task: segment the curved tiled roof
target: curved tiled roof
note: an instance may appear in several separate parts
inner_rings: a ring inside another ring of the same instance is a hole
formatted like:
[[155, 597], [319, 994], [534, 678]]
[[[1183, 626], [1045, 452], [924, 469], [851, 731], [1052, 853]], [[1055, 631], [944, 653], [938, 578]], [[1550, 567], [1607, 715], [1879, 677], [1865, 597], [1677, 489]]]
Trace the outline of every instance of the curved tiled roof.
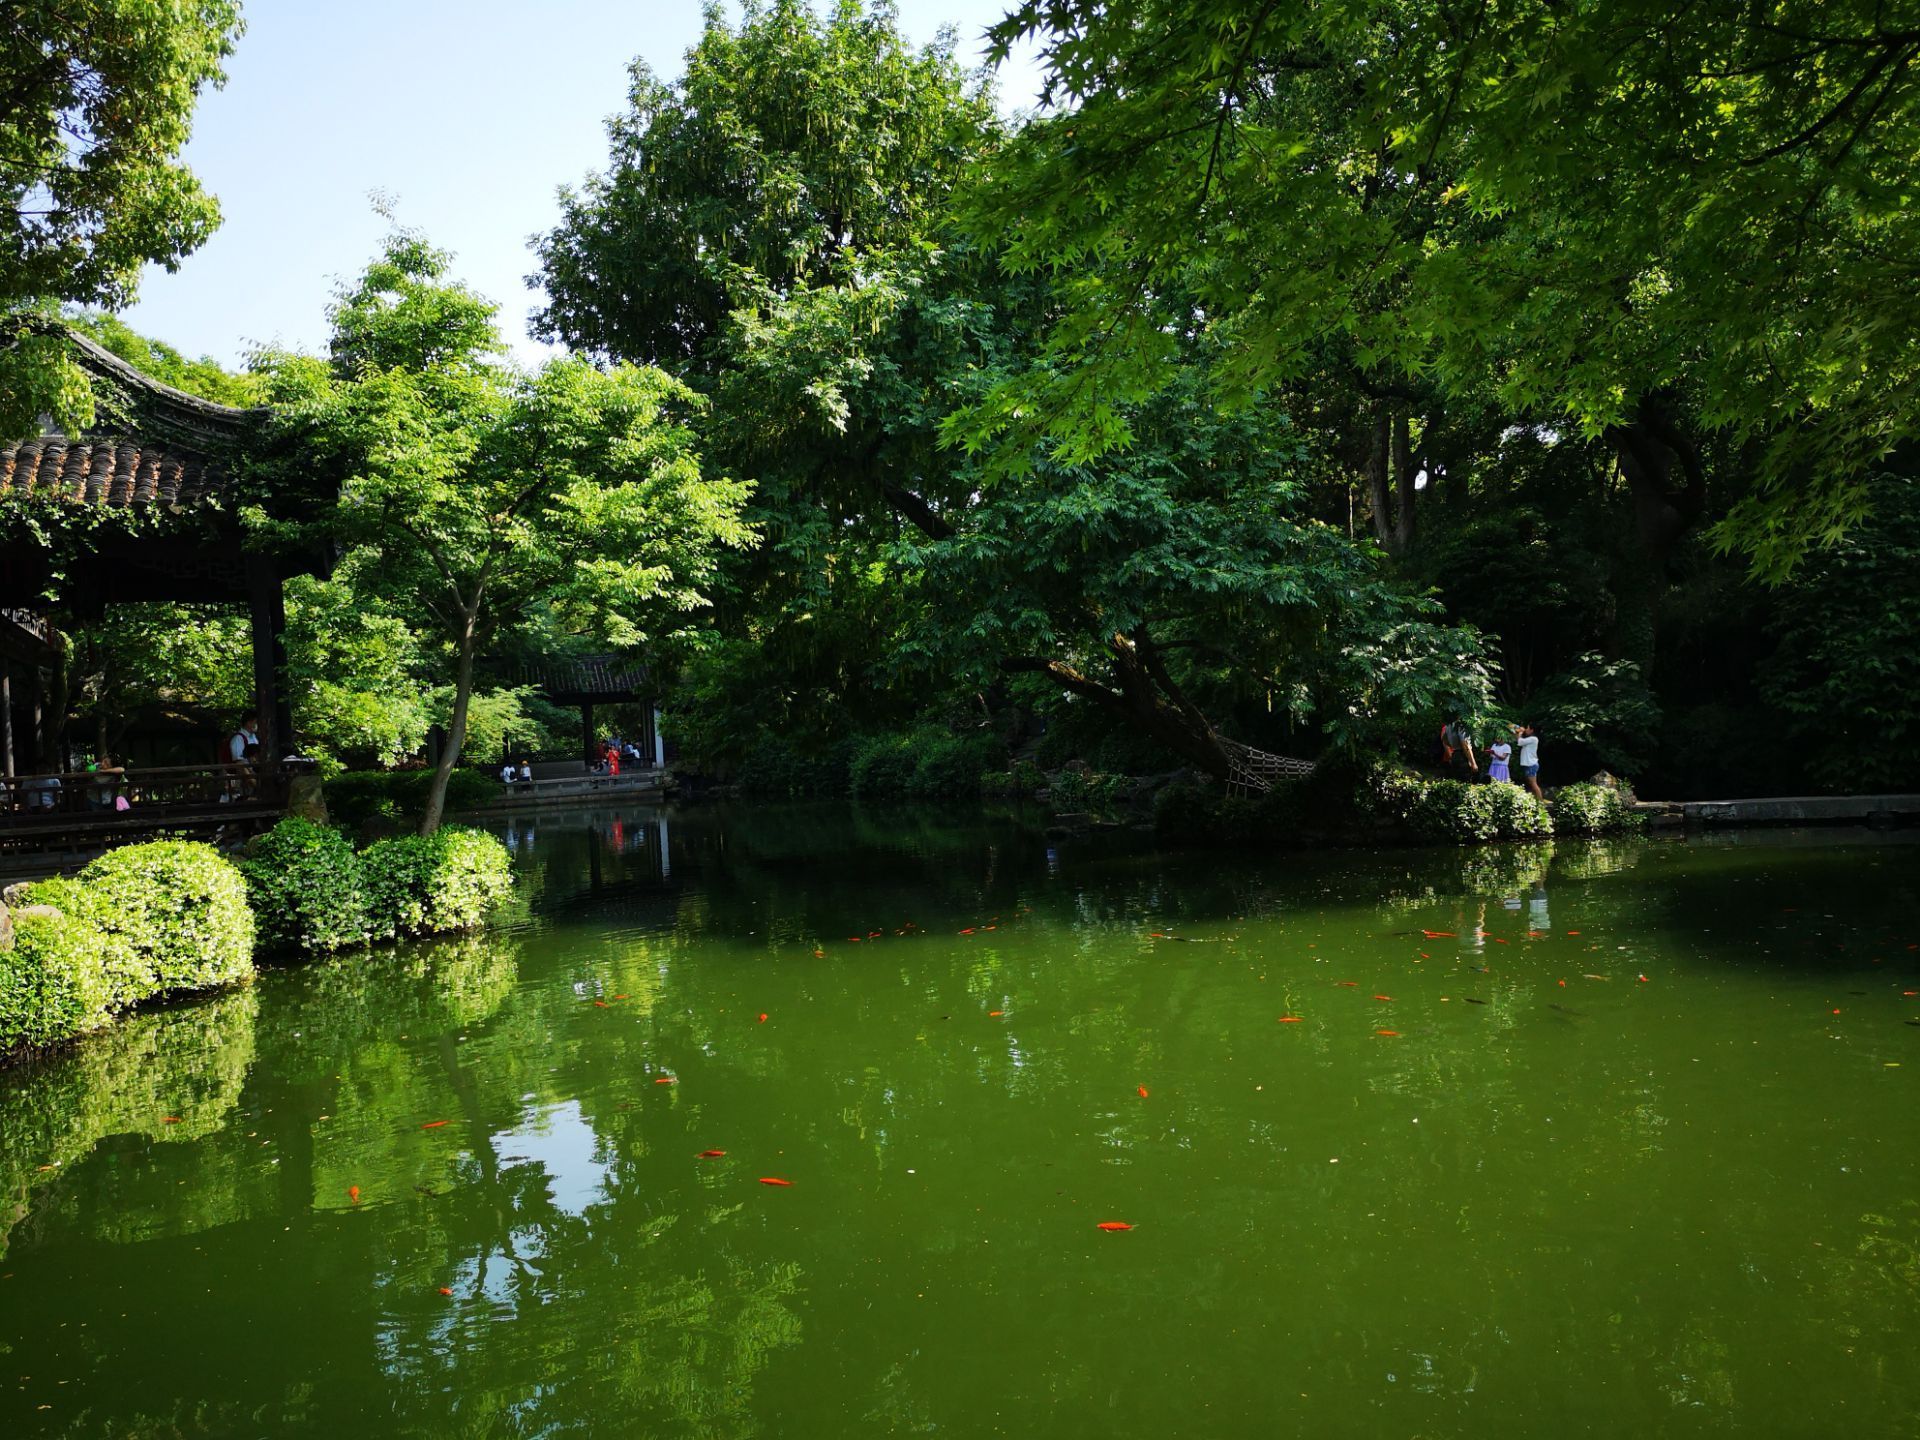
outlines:
[[0, 494], [38, 496], [91, 507], [130, 508], [152, 505], [171, 510], [186, 509], [219, 494], [224, 487], [224, 474], [199, 456], [123, 439], [72, 440], [57, 434], [0, 445]]
[[649, 673], [645, 666], [616, 655], [604, 654], [523, 662], [511, 670], [514, 683], [539, 687], [552, 701], [608, 700], [617, 701], [636, 699], [649, 693]]

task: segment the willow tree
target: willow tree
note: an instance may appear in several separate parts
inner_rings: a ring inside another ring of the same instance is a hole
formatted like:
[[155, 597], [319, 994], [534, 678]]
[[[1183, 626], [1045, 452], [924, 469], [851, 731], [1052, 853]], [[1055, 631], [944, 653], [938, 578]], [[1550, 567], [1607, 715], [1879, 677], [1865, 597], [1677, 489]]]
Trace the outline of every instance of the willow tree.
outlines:
[[619, 648], [644, 647], [701, 609], [722, 548], [747, 546], [753, 535], [740, 516], [747, 485], [703, 476], [685, 421], [701, 404], [689, 390], [658, 370], [621, 365], [603, 372], [578, 359], [554, 360], [530, 376], [504, 363], [492, 305], [449, 278], [450, 258], [410, 233], [395, 233], [358, 282], [344, 290], [333, 310], [330, 359], [283, 359], [268, 380], [277, 413], [260, 471], [269, 485], [276, 469], [326, 468], [342, 478], [338, 503], [320, 526], [354, 559], [349, 573], [382, 605], [408, 615], [439, 647], [452, 693], [451, 717], [422, 822], [423, 834], [438, 828], [448, 780], [467, 737], [476, 661], [495, 637], [538, 607], [573, 630]]

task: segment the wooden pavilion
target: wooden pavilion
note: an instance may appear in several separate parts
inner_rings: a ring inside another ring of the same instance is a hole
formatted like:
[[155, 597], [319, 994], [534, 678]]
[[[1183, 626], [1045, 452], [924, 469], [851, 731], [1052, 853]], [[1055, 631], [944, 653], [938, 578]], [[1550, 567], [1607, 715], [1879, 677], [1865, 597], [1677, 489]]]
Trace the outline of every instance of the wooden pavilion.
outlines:
[[[0, 763], [8, 784], [0, 788], [0, 831], [81, 818], [96, 823], [105, 782], [71, 774], [63, 742], [64, 684], [53, 686], [64, 664], [48, 611], [97, 620], [114, 604], [157, 600], [244, 604], [250, 614], [256, 709], [261, 722], [261, 774], [240, 786], [216, 773], [217, 735], [208, 735], [206, 780], [129, 773], [115, 785], [134, 802], [119, 814], [220, 804], [222, 817], [237, 817], [236, 800], [252, 809], [272, 806], [268, 772], [280, 778], [293, 744], [285, 670], [283, 582], [287, 575], [322, 571], [328, 558], [320, 554], [271, 553], [250, 545], [238, 512], [256, 497], [244, 492], [244, 459], [269, 412], [217, 405], [151, 379], [88, 339], [68, 332], [74, 356], [94, 385], [97, 419], [84, 435], [51, 432], [0, 444]], [[322, 481], [310, 496], [274, 498], [276, 518], [298, 519], [324, 502]], [[57, 804], [30, 804], [28, 775], [65, 780]]]
[[641, 734], [625, 737], [637, 746], [655, 769], [664, 767], [664, 743], [661, 736], [652, 678], [646, 667], [618, 655], [600, 654], [523, 662], [511, 669], [509, 683], [537, 688], [551, 704], [579, 709], [581, 716], [581, 755], [589, 768], [599, 760], [595, 717], [596, 707], [618, 704], [638, 704], [642, 707]]

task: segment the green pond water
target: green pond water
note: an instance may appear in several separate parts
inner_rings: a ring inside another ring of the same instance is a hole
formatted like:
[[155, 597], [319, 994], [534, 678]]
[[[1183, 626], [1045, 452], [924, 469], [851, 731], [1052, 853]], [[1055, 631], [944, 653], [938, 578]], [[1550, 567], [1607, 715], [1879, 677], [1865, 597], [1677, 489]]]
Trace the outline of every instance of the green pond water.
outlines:
[[1717, 843], [1562, 844], [1549, 851], [1165, 855], [1131, 834], [1056, 841], [1015, 817], [798, 808], [572, 814], [501, 823], [527, 876], [525, 915], [498, 935], [269, 972], [251, 989], [138, 1016], [55, 1062], [0, 1074], [0, 1436], [1383, 1436], [1916, 1435], [1920, 1411], [1920, 848], [1899, 836], [1748, 834]]

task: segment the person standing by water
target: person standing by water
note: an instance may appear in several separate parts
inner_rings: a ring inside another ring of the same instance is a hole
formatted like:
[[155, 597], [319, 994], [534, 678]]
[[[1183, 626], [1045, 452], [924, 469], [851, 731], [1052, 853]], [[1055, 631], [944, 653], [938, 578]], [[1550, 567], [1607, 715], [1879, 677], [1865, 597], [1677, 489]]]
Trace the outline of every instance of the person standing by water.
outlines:
[[1538, 779], [1539, 767], [1538, 754], [1539, 738], [1534, 728], [1529, 723], [1509, 726], [1516, 740], [1518, 751], [1518, 762], [1524, 785], [1535, 798], [1544, 798]]
[[1509, 763], [1514, 747], [1504, 739], [1497, 739], [1488, 749], [1487, 753], [1489, 758], [1488, 779], [1489, 783], [1511, 783]]
[[1464, 719], [1456, 718], [1441, 728], [1440, 742], [1443, 762], [1450, 770], [1455, 752], [1463, 752], [1469, 771], [1477, 777], [1480, 770], [1474, 751], [1470, 731]]

